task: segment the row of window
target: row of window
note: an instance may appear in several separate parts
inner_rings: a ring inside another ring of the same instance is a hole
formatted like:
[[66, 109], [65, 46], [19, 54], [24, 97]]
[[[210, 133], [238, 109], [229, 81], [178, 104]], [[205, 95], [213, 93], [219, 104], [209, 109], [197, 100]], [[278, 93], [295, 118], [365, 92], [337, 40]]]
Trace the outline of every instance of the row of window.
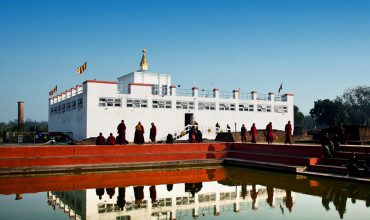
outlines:
[[[100, 98], [98, 106], [101, 107], [122, 107], [122, 100], [119, 98]], [[148, 108], [148, 100], [144, 99], [127, 99], [126, 104], [126, 108]], [[172, 100], [152, 100], [152, 108], [159, 109], [172, 109]], [[194, 101], [176, 101], [176, 109], [194, 109]], [[198, 102], [198, 110], [216, 110], [216, 102]], [[237, 105], [232, 103], [219, 103], [219, 111], [236, 111]], [[242, 103], [237, 106], [239, 111], [247, 111], [251, 112], [255, 111], [253, 104]], [[271, 112], [272, 110], [271, 105], [263, 104], [259, 104], [255, 107], [257, 112]], [[284, 105], [274, 105], [274, 112], [281, 113], [288, 113], [288, 107]]]
[[83, 100], [84, 99], [80, 98], [79, 99], [71, 101], [66, 103], [60, 104], [50, 108], [50, 113], [52, 114], [56, 114], [63, 113], [67, 111], [71, 111], [77, 109], [75, 108], [79, 109], [83, 108]]

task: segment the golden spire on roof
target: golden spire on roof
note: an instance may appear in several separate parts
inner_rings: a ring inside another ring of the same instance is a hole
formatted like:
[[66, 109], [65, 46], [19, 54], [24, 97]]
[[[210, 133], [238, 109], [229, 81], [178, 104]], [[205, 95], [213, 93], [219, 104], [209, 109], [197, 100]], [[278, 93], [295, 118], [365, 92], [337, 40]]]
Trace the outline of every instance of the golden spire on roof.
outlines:
[[139, 70], [143, 71], [147, 71], [148, 69], [148, 65], [146, 57], [146, 50], [145, 47], [142, 51], [143, 54], [141, 59], [140, 66], [141, 69]]

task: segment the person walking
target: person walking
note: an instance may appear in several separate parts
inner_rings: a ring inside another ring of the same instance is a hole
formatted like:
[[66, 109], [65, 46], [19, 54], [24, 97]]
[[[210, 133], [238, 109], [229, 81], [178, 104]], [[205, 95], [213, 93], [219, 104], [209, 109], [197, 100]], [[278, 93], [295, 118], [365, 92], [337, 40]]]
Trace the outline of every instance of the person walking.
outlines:
[[292, 128], [291, 123], [289, 120], [288, 122], [285, 126], [285, 144], [288, 144], [288, 142], [291, 146], [292, 142]]
[[273, 133], [272, 124], [270, 121], [269, 123], [266, 127], [266, 139], [269, 145], [270, 144], [273, 142]]
[[246, 143], [247, 135], [247, 130], [244, 124], [242, 124], [241, 131], [241, 139], [242, 143]]
[[138, 122], [138, 126], [137, 124], [135, 128], [134, 143], [139, 144], [143, 144], [144, 142], [144, 128], [141, 123], [142, 122]]
[[251, 143], [256, 143], [256, 141], [258, 133], [254, 122], [250, 130], [251, 139]]
[[122, 145], [126, 144], [126, 137], [125, 139], [126, 127], [124, 121], [125, 120], [121, 120], [121, 122], [117, 127], [117, 132], [119, 135], [117, 137], [117, 142]]
[[156, 139], [157, 129], [153, 122], [151, 124], [150, 134], [149, 136], [152, 143], [155, 143], [156, 141]]

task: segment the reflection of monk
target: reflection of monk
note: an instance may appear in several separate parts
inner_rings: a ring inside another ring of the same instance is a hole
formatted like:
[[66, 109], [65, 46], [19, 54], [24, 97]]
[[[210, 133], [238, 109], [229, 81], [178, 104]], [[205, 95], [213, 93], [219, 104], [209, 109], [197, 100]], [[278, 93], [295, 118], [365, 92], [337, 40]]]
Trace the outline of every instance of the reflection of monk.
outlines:
[[242, 181], [241, 190], [241, 194], [243, 198], [244, 200], [247, 194], [247, 185], [245, 181]]
[[126, 203], [125, 196], [125, 188], [123, 187], [124, 188], [119, 187], [118, 190], [117, 204], [120, 208], [122, 211], [123, 209], [124, 208]]
[[293, 199], [291, 194], [291, 190], [286, 190], [286, 196], [285, 201], [287, 209], [288, 207], [289, 212], [293, 211], [292, 210], [293, 204]]
[[96, 188], [96, 195], [99, 196], [99, 200], [101, 200], [103, 195], [104, 195], [104, 188]]
[[167, 191], [172, 191], [173, 187], [173, 184], [167, 184]]
[[185, 183], [185, 192], [190, 192], [193, 198], [195, 195], [195, 193], [199, 192], [202, 188], [202, 182], [198, 182], [200, 183]]
[[341, 219], [343, 219], [344, 214], [346, 211], [347, 194], [346, 196], [342, 191], [336, 190], [335, 189], [335, 194], [334, 196], [333, 203], [340, 216]]
[[133, 188], [135, 189], [134, 190], [135, 202], [136, 203], [138, 207], [140, 207], [142, 202], [144, 198], [144, 186], [137, 186]]
[[327, 211], [330, 210], [330, 206], [329, 205], [332, 200], [333, 200], [333, 188], [331, 187], [329, 188], [325, 187], [324, 190], [322, 198], [322, 204], [323, 206]]
[[139, 144], [143, 144], [144, 142], [144, 128], [141, 123], [142, 122], [138, 122], [138, 126], [137, 124], [135, 128], [134, 143]]
[[156, 201], [156, 197], [157, 195], [155, 186], [151, 186], [149, 187], [150, 195], [150, 196], [152, 203]]
[[256, 202], [257, 197], [259, 192], [256, 190], [256, 185], [254, 184], [252, 184], [252, 188], [251, 192], [250, 192], [253, 203], [252, 204], [252, 208], [253, 210], [257, 209]]
[[274, 188], [270, 186], [267, 186], [266, 189], [268, 197], [267, 196], [266, 202], [271, 206], [269, 207], [274, 207], [273, 200], [274, 202]]
[[106, 188], [106, 191], [110, 198], [111, 200], [112, 198], [115, 193], [115, 188]]

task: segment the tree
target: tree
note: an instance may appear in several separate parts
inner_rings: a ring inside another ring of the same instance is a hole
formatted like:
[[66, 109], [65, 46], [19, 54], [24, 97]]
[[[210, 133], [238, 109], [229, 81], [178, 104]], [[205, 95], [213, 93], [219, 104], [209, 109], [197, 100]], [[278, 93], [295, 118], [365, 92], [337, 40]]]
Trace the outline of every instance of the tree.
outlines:
[[299, 109], [295, 104], [294, 106], [294, 125], [298, 127], [302, 127], [304, 124], [304, 120], [305, 118], [303, 113], [302, 112], [301, 113]]
[[358, 87], [348, 89], [345, 91], [341, 98], [339, 98], [343, 104], [346, 110], [350, 124], [357, 125], [370, 125], [370, 87], [368, 86], [356, 86]]
[[313, 119], [319, 124], [322, 125], [331, 126], [338, 125], [346, 121], [346, 114], [344, 106], [340, 100], [341, 99], [337, 99], [333, 101], [332, 101], [328, 99], [323, 99], [325, 100], [318, 100], [314, 102], [314, 108], [310, 110], [310, 114]]

